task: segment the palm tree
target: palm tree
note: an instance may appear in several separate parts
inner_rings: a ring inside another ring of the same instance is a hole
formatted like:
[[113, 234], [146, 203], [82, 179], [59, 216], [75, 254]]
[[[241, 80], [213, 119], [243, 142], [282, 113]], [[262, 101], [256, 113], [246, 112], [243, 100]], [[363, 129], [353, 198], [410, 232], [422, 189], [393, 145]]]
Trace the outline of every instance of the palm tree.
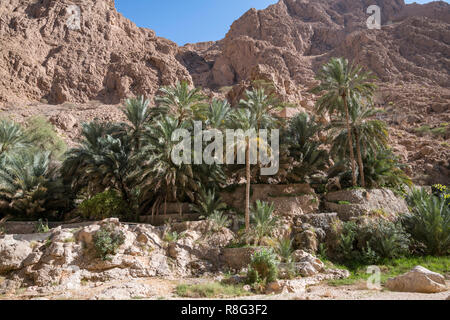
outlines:
[[226, 128], [229, 123], [232, 110], [230, 105], [227, 100], [220, 101], [220, 100], [213, 99], [206, 112], [206, 127], [221, 130]]
[[134, 147], [136, 151], [139, 151], [141, 142], [142, 135], [145, 125], [150, 121], [152, 117], [156, 115], [160, 110], [158, 110], [149, 106], [149, 100], [145, 100], [144, 97], [139, 97], [137, 98], [127, 99], [125, 103], [125, 107], [121, 109], [123, 113], [124, 113], [131, 125], [128, 130], [134, 142]]
[[0, 173], [0, 200], [8, 205], [0, 210], [1, 211], [17, 215], [32, 217], [56, 215], [68, 209], [70, 203], [70, 199], [67, 195], [66, 189], [58, 175], [56, 166], [51, 163], [50, 152], [20, 152], [1, 160]]
[[175, 86], [170, 86], [162, 87], [160, 90], [163, 95], [156, 98], [156, 100], [163, 111], [163, 114], [169, 114], [179, 121], [180, 123], [187, 119], [201, 119], [206, 107], [204, 103], [206, 97], [202, 94], [200, 88], [190, 89], [187, 81], [177, 82]]
[[132, 174], [136, 166], [133, 150], [132, 135], [127, 135], [124, 125], [116, 125], [105, 123], [92, 122], [83, 124], [82, 131], [83, 138], [80, 147], [72, 149], [67, 153], [66, 158], [62, 166], [61, 171], [63, 175], [66, 179], [66, 183], [70, 184], [74, 192], [77, 193], [83, 188], [87, 186], [90, 196], [111, 188], [118, 191], [122, 197], [130, 206], [134, 205], [134, 183], [132, 180]]
[[145, 144], [139, 157], [142, 164], [140, 169], [137, 173], [139, 176], [139, 185], [144, 198], [150, 199], [152, 195], [157, 195], [152, 208], [152, 216], [159, 210], [159, 206], [163, 203], [165, 204], [169, 201], [181, 201], [185, 195], [192, 201], [195, 201], [195, 194], [199, 189], [198, 177], [194, 175], [193, 165], [182, 163], [178, 165], [172, 161], [172, 150], [179, 143], [172, 141], [172, 135], [176, 129], [188, 129], [191, 123], [187, 121], [180, 123], [179, 120], [171, 116], [165, 116], [146, 128], [144, 139]]
[[350, 64], [347, 59], [341, 58], [332, 58], [328, 63], [323, 66], [317, 76], [321, 83], [310, 91], [316, 94], [324, 93], [316, 102], [316, 108], [319, 113], [327, 112], [332, 115], [336, 111], [340, 114], [344, 114], [346, 119], [348, 145], [352, 172], [352, 183], [355, 187], [357, 183], [354, 151], [352, 143], [352, 135], [350, 127], [350, 117], [348, 101], [358, 95], [360, 98], [370, 100], [376, 87], [372, 82], [374, 78], [369, 72], [363, 72], [361, 67]]
[[298, 176], [302, 178], [318, 170], [324, 169], [328, 159], [328, 155], [327, 151], [319, 149], [321, 143], [317, 137], [319, 132], [324, 129], [316, 120], [314, 116], [310, 116], [306, 113], [301, 113], [290, 119], [290, 120], [287, 128], [283, 135], [283, 144], [287, 146], [289, 154], [294, 160], [293, 172]]
[[0, 158], [10, 153], [14, 153], [31, 145], [28, 138], [24, 131], [22, 130], [21, 126], [11, 121], [1, 120], [0, 123]]
[[[364, 171], [363, 157], [368, 152], [376, 153], [378, 149], [386, 148], [388, 144], [388, 131], [386, 123], [372, 118], [380, 111], [363, 104], [361, 100], [357, 99], [349, 99], [349, 110], [351, 121], [350, 125], [353, 139], [351, 143], [356, 149], [359, 172], [362, 187], [366, 186]], [[332, 150], [332, 154], [338, 154], [342, 159], [345, 155], [345, 149], [341, 147], [348, 144], [348, 140], [347, 123], [339, 119], [333, 119], [330, 125], [334, 138]]]
[[[241, 129], [245, 132], [249, 130], [255, 129], [257, 136], [257, 141], [254, 141], [258, 144], [259, 148], [266, 147], [260, 144], [264, 143], [258, 138], [260, 129], [272, 129], [281, 123], [273, 114], [273, 112], [280, 111], [283, 107], [279, 101], [272, 95], [266, 95], [263, 88], [257, 88], [251, 91], [246, 91], [247, 100], [241, 100], [240, 104], [242, 108], [237, 109], [232, 116], [232, 125], [237, 129]], [[248, 231], [250, 227], [250, 198], [251, 176], [250, 153], [250, 145], [252, 142], [247, 135], [245, 143], [246, 191], [245, 214], [245, 219], [246, 231]]]

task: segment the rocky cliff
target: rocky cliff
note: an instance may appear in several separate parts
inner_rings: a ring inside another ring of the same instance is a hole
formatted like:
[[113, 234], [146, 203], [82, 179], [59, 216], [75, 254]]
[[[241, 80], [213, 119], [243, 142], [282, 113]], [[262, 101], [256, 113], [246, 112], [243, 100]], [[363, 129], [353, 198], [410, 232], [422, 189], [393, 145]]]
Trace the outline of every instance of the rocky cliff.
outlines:
[[[153, 95], [160, 85], [172, 84], [178, 79], [191, 79], [189, 73], [175, 58], [178, 45], [168, 40], [157, 37], [153, 31], [137, 27], [114, 9], [114, 0], [80, 0], [76, 1], [54, 0], [31, 1], [27, 0], [1, 0], [0, 8], [0, 101], [29, 100], [46, 100], [50, 103], [59, 104], [67, 101], [80, 102], [96, 99], [115, 104], [130, 94]], [[69, 10], [74, 3], [80, 8], [79, 20], [76, 11]], [[69, 24], [71, 17], [75, 27], [71, 28]], [[76, 18], [80, 22], [77, 27]]]

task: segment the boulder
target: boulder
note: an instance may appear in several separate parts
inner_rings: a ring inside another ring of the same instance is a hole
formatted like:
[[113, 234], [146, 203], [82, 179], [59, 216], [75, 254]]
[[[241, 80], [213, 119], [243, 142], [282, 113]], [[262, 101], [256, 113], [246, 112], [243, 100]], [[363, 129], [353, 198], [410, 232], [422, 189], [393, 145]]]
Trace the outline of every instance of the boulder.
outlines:
[[355, 217], [373, 214], [375, 212], [381, 212], [387, 218], [393, 218], [398, 214], [410, 212], [405, 200], [396, 196], [390, 189], [374, 189], [370, 190], [360, 189], [352, 189], [328, 193], [325, 197], [325, 205], [326, 209], [332, 212], [336, 212], [341, 220], [347, 221]]
[[241, 248], [226, 248], [222, 249], [222, 251], [220, 259], [223, 264], [227, 267], [233, 270], [240, 270], [247, 267], [250, 264], [252, 255], [259, 249], [256, 247], [245, 247]]
[[5, 235], [0, 241], [0, 274], [6, 273], [10, 271], [17, 270], [21, 268], [25, 259], [31, 254], [32, 250], [30, 243], [26, 241], [14, 240], [13, 235]]
[[398, 276], [394, 278], [389, 278], [386, 283], [386, 287], [391, 291], [406, 292], [433, 293], [441, 292], [447, 290], [445, 279], [443, 276], [438, 273], [433, 272], [421, 266], [417, 266], [410, 271], [402, 275]]

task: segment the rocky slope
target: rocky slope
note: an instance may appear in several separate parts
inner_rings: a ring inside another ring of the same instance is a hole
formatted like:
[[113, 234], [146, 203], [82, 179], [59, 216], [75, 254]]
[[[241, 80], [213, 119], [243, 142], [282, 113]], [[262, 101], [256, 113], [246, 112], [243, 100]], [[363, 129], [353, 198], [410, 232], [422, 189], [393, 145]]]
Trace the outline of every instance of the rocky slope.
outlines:
[[[0, 5], [0, 96], [0, 101], [46, 100], [54, 105], [68, 101], [75, 102], [84, 102], [94, 99], [116, 103], [131, 94], [153, 95], [160, 85], [172, 84], [179, 79], [192, 79], [187, 71], [175, 58], [178, 45], [168, 40], [157, 37], [153, 31], [137, 27], [115, 10], [113, 0], [68, 1], [54, 0], [33, 1], [23, 0], [1, 0]], [[81, 8], [80, 29], [70, 29], [66, 21], [73, 15], [68, 9], [74, 2]]]
[[[362, 0], [282, 0], [264, 10], [250, 10], [233, 23], [225, 38], [219, 41], [191, 44], [181, 47], [168, 40], [157, 37], [153, 31], [137, 27], [115, 10], [113, 0], [43, 1], [2, 0], [0, 7], [0, 112], [19, 121], [36, 114], [43, 114], [54, 122], [70, 141], [77, 135], [78, 122], [97, 118], [108, 121], [121, 119], [120, 111], [115, 105], [128, 96], [142, 94], [152, 97], [159, 87], [184, 79], [204, 88], [212, 96], [227, 97], [233, 102], [237, 102], [252, 80], [263, 79], [274, 81], [279, 94], [301, 106], [296, 110], [288, 110], [287, 115], [304, 110], [312, 112], [316, 97], [306, 92], [314, 83], [314, 72], [332, 56], [344, 56], [372, 70], [380, 80], [376, 103], [387, 112], [382, 117], [392, 128], [391, 139], [397, 153], [408, 166], [406, 170], [420, 183], [437, 183], [450, 184], [450, 53], [450, 5], [444, 2], [406, 5], [403, 0], [379, 0], [375, 2], [381, 7], [382, 30], [369, 30], [366, 25], [367, 15], [364, 10], [374, 1]], [[71, 14], [66, 8], [74, 2], [81, 8], [80, 30], [71, 30], [66, 24]], [[62, 117], [74, 117], [68, 127]]]

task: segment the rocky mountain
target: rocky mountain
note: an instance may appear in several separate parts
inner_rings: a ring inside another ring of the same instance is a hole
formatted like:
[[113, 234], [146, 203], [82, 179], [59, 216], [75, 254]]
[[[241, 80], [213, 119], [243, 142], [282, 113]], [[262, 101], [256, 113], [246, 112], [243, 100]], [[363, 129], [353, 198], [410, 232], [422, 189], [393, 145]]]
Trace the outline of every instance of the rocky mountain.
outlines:
[[[0, 81], [0, 101], [31, 100], [46, 100], [52, 104], [60, 104], [67, 101], [76, 102], [84, 102], [95, 99], [111, 103], [116, 103], [131, 94], [153, 95], [160, 85], [172, 84], [178, 79], [191, 79], [189, 72], [174, 58], [178, 48], [176, 44], [168, 40], [157, 37], [153, 31], [138, 27], [115, 10], [114, 0], [84, 0], [80, 1], [52, 0], [33, 1], [27, 0], [1, 0], [0, 5]], [[80, 8], [79, 27], [69, 28], [68, 22], [71, 17], [77, 18], [77, 11], [70, 12], [70, 6], [75, 4]]]
[[[212, 96], [226, 97], [235, 103], [253, 80], [265, 79], [273, 82], [279, 94], [300, 106], [297, 110], [287, 110], [287, 115], [303, 110], [312, 112], [316, 97], [308, 93], [308, 89], [315, 84], [314, 74], [320, 66], [333, 56], [343, 56], [373, 71], [379, 77], [379, 88], [376, 98], [377, 105], [386, 111], [381, 118], [390, 124], [391, 138], [396, 152], [407, 165], [406, 170], [420, 183], [450, 183], [450, 5], [445, 2], [433, 2], [425, 5], [413, 4], [408, 5], [402, 0], [283, 0], [263, 10], [251, 9], [233, 23], [225, 38], [219, 41], [191, 44], [180, 47], [168, 40], [157, 37], [153, 31], [138, 27], [115, 11], [113, 0], [0, 0], [0, 110], [19, 121], [34, 114], [42, 114], [55, 120], [55, 125], [61, 123], [60, 114], [73, 116], [69, 130], [65, 124], [59, 128], [73, 138], [79, 121], [92, 119], [115, 120], [121, 116], [116, 105], [127, 96], [141, 94], [153, 96], [159, 86], [185, 79], [197, 86], [201, 86]], [[381, 8], [382, 29], [368, 29], [366, 8], [375, 3]], [[80, 9], [80, 28], [70, 28], [67, 22], [74, 13], [66, 8], [75, 3]]]

